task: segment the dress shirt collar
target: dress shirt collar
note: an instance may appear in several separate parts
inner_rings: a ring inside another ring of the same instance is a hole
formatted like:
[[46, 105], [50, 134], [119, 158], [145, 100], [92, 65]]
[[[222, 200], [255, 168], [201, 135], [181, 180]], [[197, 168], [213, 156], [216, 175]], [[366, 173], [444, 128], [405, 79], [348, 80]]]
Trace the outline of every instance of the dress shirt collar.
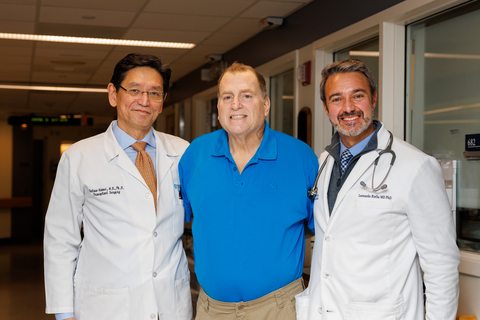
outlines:
[[[117, 121], [114, 121], [112, 125], [112, 130], [114, 135], [116, 139], [119, 144], [124, 150], [131, 146], [133, 143], [137, 142], [137, 140], [136, 140], [121, 129], [117, 126]], [[150, 130], [146, 136], [141, 140], [138, 141], [144, 141], [145, 141], [150, 147], [155, 148], [156, 146], [154, 133], [152, 128], [150, 128]]]
[[[377, 124], [375, 120], [374, 123], [374, 132], [373, 132], [367, 137], [360, 142], [353, 146], [349, 149], [353, 157], [354, 157], [364, 150], [364, 149], [367, 145], [377, 130]], [[340, 156], [347, 149], [346, 147], [340, 139]]]

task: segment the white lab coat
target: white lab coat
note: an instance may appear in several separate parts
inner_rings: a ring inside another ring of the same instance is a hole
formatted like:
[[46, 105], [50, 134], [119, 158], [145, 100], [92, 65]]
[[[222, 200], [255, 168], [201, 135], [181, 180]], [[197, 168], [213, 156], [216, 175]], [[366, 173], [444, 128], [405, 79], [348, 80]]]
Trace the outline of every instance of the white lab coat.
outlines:
[[[46, 313], [74, 312], [77, 320], [137, 320], [158, 319], [191, 320], [192, 310], [188, 264], [182, 245], [181, 237], [184, 229], [184, 210], [181, 198], [177, 165], [189, 143], [179, 138], [155, 131], [157, 165], [157, 215], [155, 211], [152, 196], [147, 185], [134, 164], [117, 142], [111, 125], [105, 133], [81, 141], [73, 145], [63, 154], [58, 167], [56, 179], [46, 217], [45, 237], [44, 241], [45, 261]], [[84, 239], [79, 232], [83, 223]]]
[[[373, 164], [380, 150], [386, 148], [390, 133], [382, 126], [378, 133], [378, 149], [361, 156], [339, 192], [330, 217], [327, 199], [327, 192], [334, 161], [331, 155], [317, 185], [319, 197], [315, 202], [315, 240], [310, 281], [308, 289], [297, 296], [297, 319], [360, 320], [382, 320], [391, 319], [420, 320], [425, 318], [421, 268], [423, 270], [426, 289], [426, 319], [435, 320], [447, 319], [454, 320], [458, 301], [458, 269], [460, 254], [455, 242], [455, 233], [452, 216], [439, 163], [433, 158], [426, 155], [398, 138], [394, 138], [392, 148], [396, 154], [396, 161], [386, 181], [388, 188], [382, 192], [370, 192], [360, 186], [362, 180], [371, 188]], [[390, 155], [383, 155], [379, 163], [375, 175], [375, 187], [384, 178], [390, 163]], [[324, 152], [319, 159], [321, 164], [328, 154]]]

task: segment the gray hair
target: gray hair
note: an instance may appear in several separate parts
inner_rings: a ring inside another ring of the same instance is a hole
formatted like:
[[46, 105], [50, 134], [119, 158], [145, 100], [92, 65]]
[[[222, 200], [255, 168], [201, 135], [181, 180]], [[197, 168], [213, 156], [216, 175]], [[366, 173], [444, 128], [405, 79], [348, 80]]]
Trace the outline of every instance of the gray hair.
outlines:
[[376, 85], [375, 80], [373, 76], [367, 66], [361, 60], [355, 59], [346, 59], [346, 60], [334, 62], [329, 64], [323, 69], [321, 74], [322, 78], [320, 86], [320, 95], [321, 99], [325, 105], [327, 105], [326, 101], [325, 92], [325, 86], [327, 81], [329, 77], [339, 73], [359, 72], [364, 75], [367, 79], [369, 83], [372, 99], [373, 104], [374, 95], [376, 91]]

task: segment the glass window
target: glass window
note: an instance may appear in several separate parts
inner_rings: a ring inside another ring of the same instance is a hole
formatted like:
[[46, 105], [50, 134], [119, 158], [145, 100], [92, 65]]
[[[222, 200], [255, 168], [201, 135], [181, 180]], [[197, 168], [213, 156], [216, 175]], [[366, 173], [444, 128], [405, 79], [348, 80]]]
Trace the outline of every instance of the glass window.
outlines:
[[293, 136], [294, 120], [294, 75], [293, 69], [277, 75], [270, 78], [270, 92], [271, 106], [269, 120], [269, 126], [273, 129]]
[[[379, 68], [379, 39], [375, 38], [361, 43], [334, 53], [334, 61], [339, 61], [352, 58], [353, 59], [358, 59], [364, 62], [367, 66], [374, 77], [374, 78], [378, 86]], [[378, 111], [380, 107], [378, 103], [381, 99], [377, 99], [377, 105], [374, 112], [374, 119], [378, 121]]]
[[463, 153], [465, 149], [465, 135], [480, 133], [480, 39], [477, 34], [480, 29], [480, 3], [461, 6], [407, 26], [406, 119], [406, 137], [413, 145], [438, 159], [451, 159], [457, 161], [457, 187], [456, 191], [457, 233], [459, 247], [466, 250], [480, 251], [480, 161], [465, 160]]

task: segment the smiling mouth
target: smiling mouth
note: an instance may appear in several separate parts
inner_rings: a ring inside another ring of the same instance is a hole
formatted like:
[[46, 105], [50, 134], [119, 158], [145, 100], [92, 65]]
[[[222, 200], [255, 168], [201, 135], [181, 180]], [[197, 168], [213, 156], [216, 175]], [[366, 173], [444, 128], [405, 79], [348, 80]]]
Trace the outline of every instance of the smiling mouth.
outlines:
[[232, 116], [229, 118], [234, 120], [246, 118], [246, 115], [233, 115], [235, 116]]
[[137, 109], [133, 111], [145, 114], [150, 114], [150, 112], [146, 110], [138, 109]]
[[343, 117], [342, 119], [346, 121], [349, 121], [354, 120], [360, 117], [361, 116], [357, 115], [355, 116]]
[[363, 114], [360, 112], [355, 112], [357, 113], [349, 114], [343, 114], [338, 117], [340, 121], [341, 120], [346, 121], [352, 121], [361, 118]]

